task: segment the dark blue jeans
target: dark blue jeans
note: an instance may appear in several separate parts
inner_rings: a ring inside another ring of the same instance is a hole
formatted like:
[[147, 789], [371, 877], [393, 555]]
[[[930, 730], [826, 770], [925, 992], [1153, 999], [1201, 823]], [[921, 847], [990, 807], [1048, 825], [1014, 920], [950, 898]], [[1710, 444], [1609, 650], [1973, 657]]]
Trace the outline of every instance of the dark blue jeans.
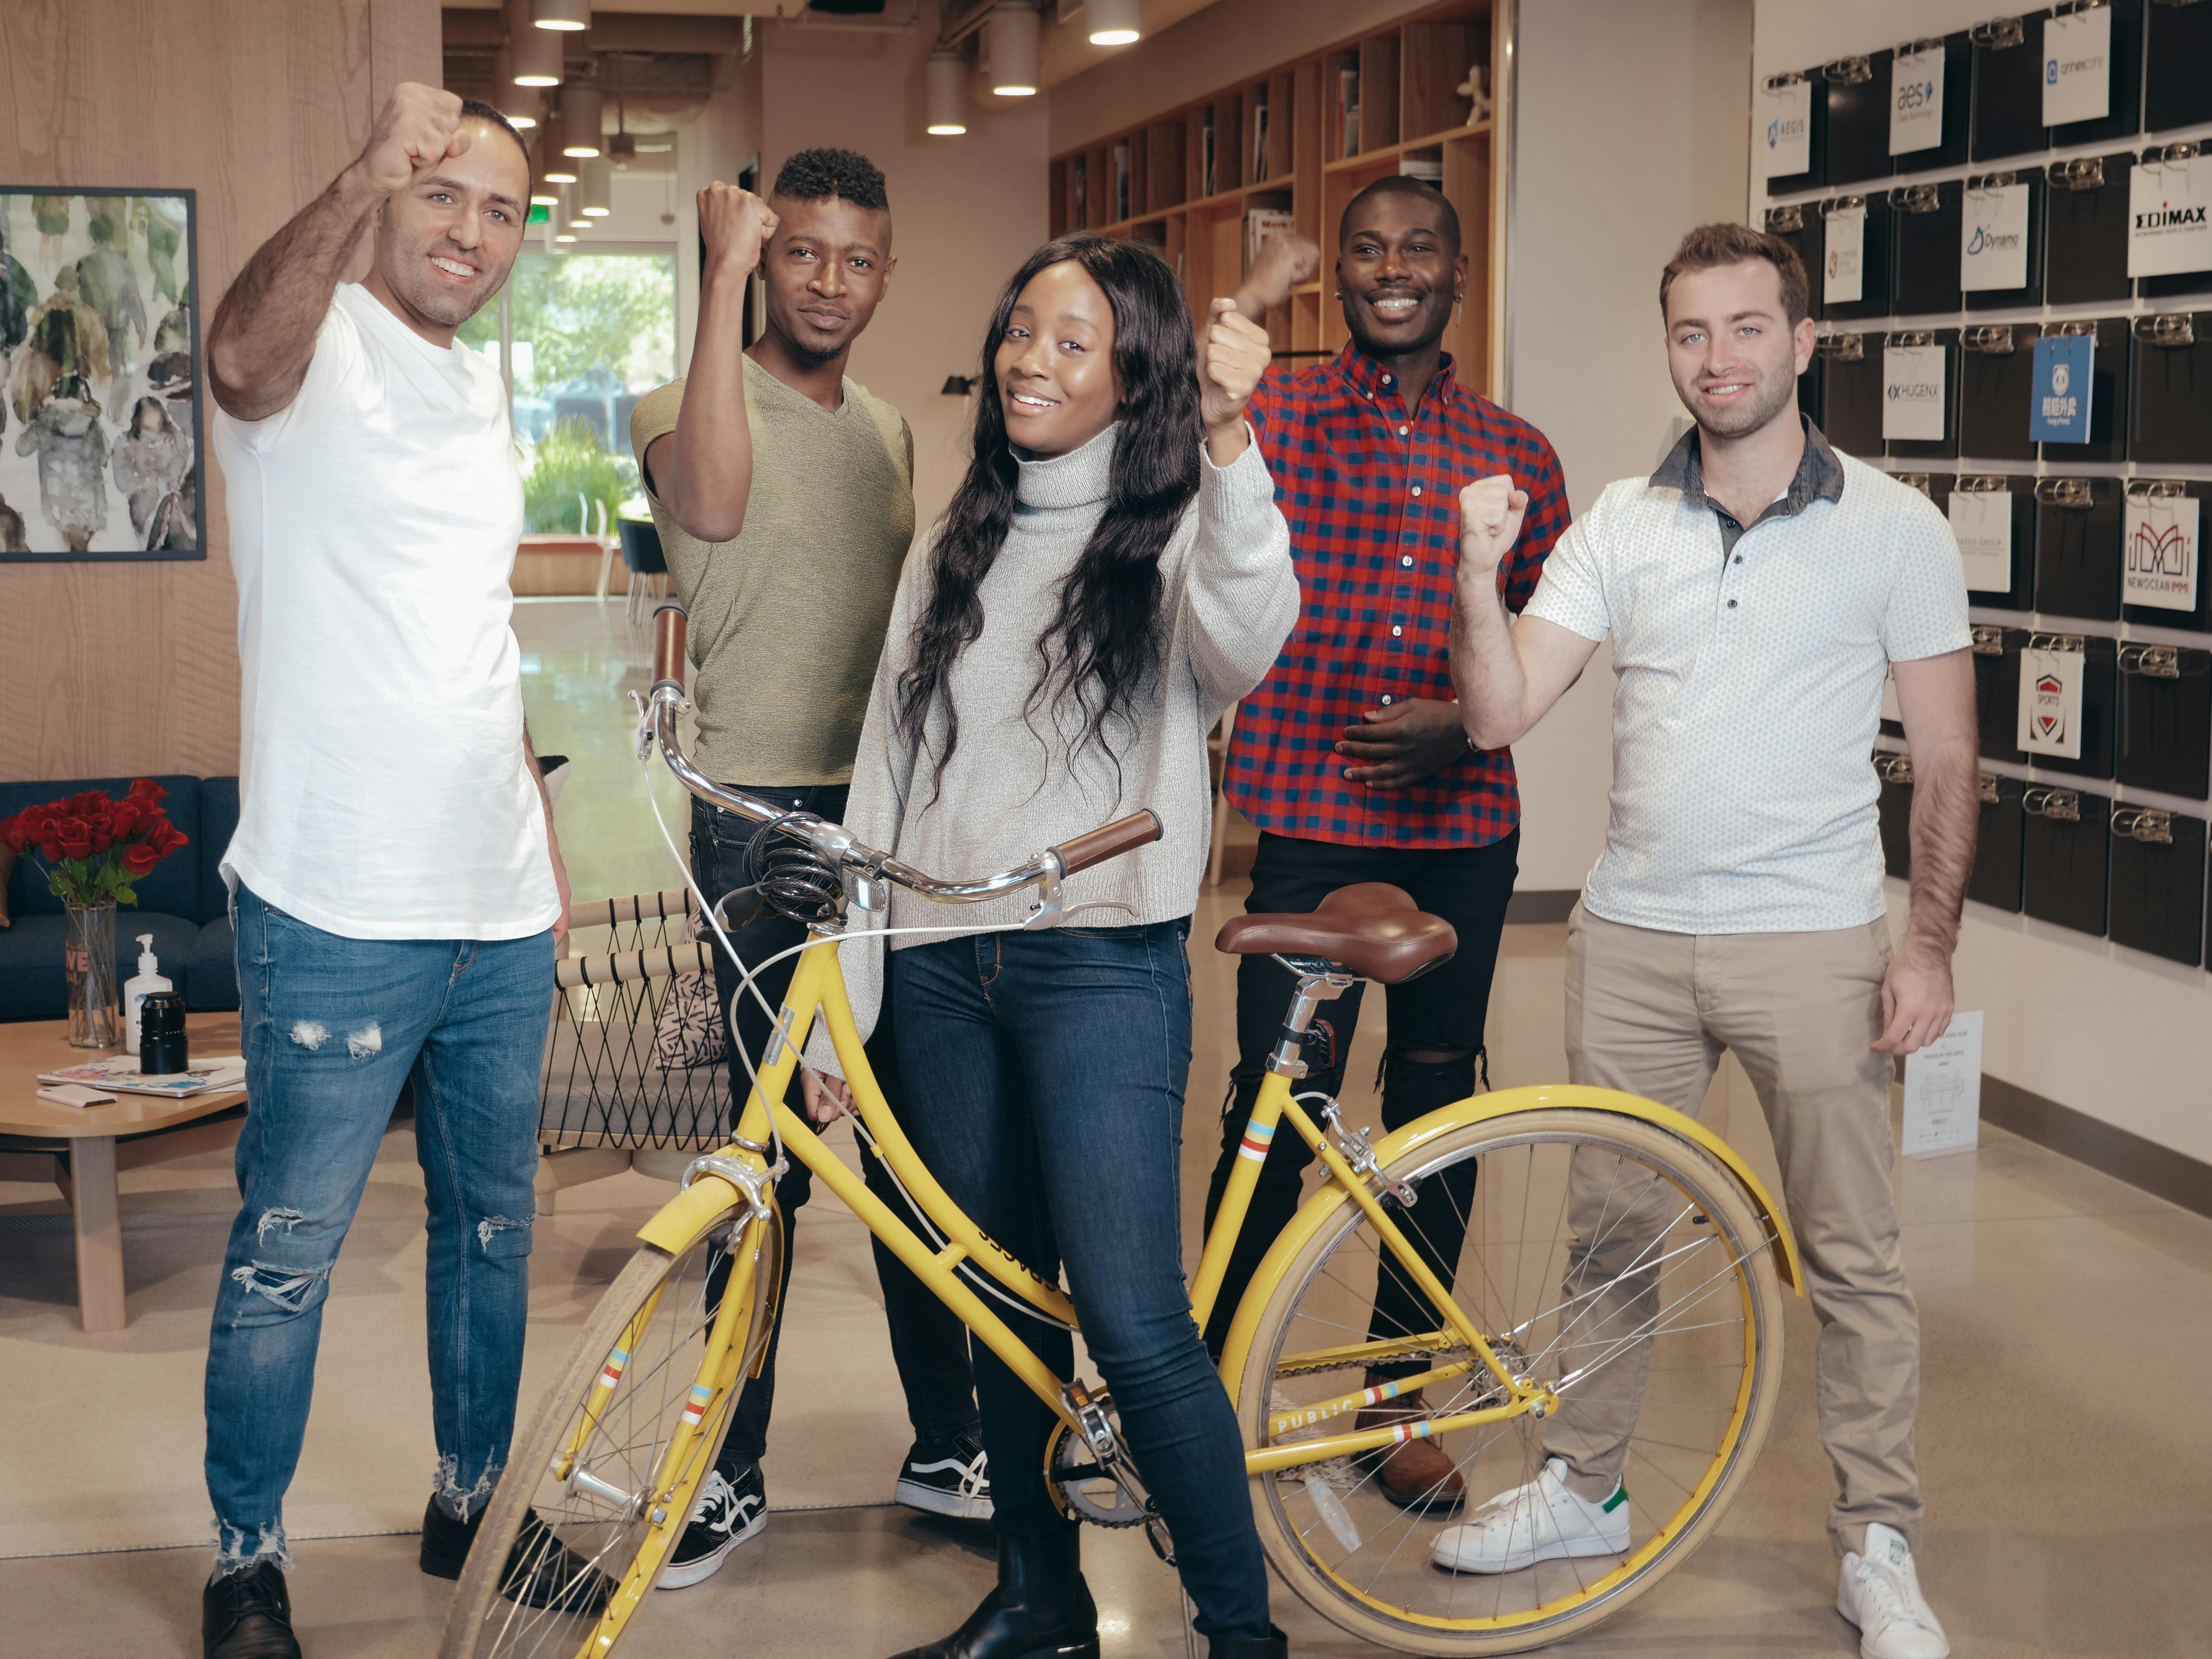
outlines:
[[[917, 1146], [951, 1196], [990, 1235], [1048, 1279], [1065, 1271], [1088, 1349], [1114, 1398], [1126, 1438], [1173, 1534], [1184, 1583], [1198, 1607], [1197, 1630], [1211, 1637], [1264, 1637], [1268, 1632], [1267, 1588], [1234, 1414], [1193, 1321], [1181, 1255], [1179, 1148], [1193, 1023], [1184, 920], [1139, 927], [990, 933], [893, 951], [890, 976], [898, 1007], [896, 1034]], [[979, 1342], [973, 1353], [983, 1437], [993, 1473], [996, 1531], [1016, 1539], [1050, 1539], [1067, 1525], [1047, 1494], [1042, 1463], [1055, 1415]], [[1033, 1352], [1065, 1378], [1074, 1364], [1069, 1334], [993, 1303]]]
[[235, 1149], [240, 1197], [216, 1301], [205, 1378], [206, 1471], [222, 1567], [288, 1559], [280, 1509], [302, 1445], [328, 1281], [404, 1083], [414, 1081], [416, 1152], [426, 1186], [428, 1334], [440, 1504], [464, 1520], [486, 1502], [505, 1463], [514, 1419], [525, 1331], [538, 1149], [538, 1073], [554, 990], [555, 954], [550, 932], [509, 941], [370, 940], [339, 937], [296, 919], [241, 888], [235, 897], [236, 954], [250, 1109]]

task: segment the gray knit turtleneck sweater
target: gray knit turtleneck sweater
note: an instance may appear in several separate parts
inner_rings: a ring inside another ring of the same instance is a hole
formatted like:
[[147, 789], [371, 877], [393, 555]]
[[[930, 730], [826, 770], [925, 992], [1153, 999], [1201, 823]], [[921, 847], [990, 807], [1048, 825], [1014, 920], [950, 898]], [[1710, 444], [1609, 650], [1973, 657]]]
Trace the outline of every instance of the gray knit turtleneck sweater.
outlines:
[[[1295, 622], [1300, 603], [1285, 526], [1256, 442], [1226, 469], [1201, 456], [1200, 488], [1161, 559], [1166, 640], [1158, 674], [1138, 692], [1133, 720], [1109, 722], [1106, 739], [1077, 744], [1083, 721], [1070, 697], [1024, 712], [1041, 668], [1036, 641], [1053, 619], [1063, 586], [1104, 511], [1118, 425], [1066, 456], [1019, 462], [1018, 504], [1006, 543], [981, 586], [984, 629], [953, 665], [948, 688], [959, 715], [957, 748], [941, 772], [933, 762], [945, 746], [942, 709], [933, 711], [923, 755], [892, 727], [898, 678], [911, 661], [914, 626], [926, 603], [931, 562], [927, 542], [907, 561], [860, 739], [844, 822], [860, 839], [933, 875], [963, 879], [1023, 865], [1043, 849], [1146, 806], [1158, 814], [1165, 832], [1159, 842], [1068, 878], [1065, 902], [1074, 924], [1106, 927], [1169, 921], [1193, 912], [1209, 845], [1212, 814], [1206, 737], [1224, 710], [1266, 676]], [[940, 906], [894, 887], [889, 925], [1018, 927], [1035, 903], [1032, 891], [964, 906]], [[871, 1030], [880, 995], [880, 945], [854, 937], [841, 950], [860, 1030]], [[911, 936], [887, 940], [893, 949], [930, 940]], [[817, 1042], [809, 1055], [821, 1064], [827, 1044]]]

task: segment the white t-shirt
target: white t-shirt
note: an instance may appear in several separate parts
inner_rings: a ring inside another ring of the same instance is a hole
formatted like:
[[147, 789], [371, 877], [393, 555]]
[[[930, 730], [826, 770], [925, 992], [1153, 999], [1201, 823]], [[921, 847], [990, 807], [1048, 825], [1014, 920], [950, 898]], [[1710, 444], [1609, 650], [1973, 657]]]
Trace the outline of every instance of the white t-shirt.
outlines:
[[1845, 455], [1841, 493], [1747, 530], [1726, 557], [1714, 508], [1648, 477], [1613, 482], [1558, 542], [1526, 611], [1595, 641], [1611, 633], [1618, 682], [1613, 703], [1613, 776], [1607, 845], [1584, 889], [1585, 907], [1609, 921], [1695, 935], [1833, 930], [1863, 926], [1885, 913], [1872, 758], [1887, 664], [1968, 649], [1971, 641], [1961, 562], [1945, 517], [1917, 491]]
[[522, 488], [501, 380], [483, 358], [458, 344], [442, 350], [421, 338], [362, 286], [337, 289], [301, 392], [283, 411], [252, 423], [216, 413], [213, 447], [226, 476], [242, 671], [241, 819], [221, 866], [225, 878], [324, 931], [359, 939], [507, 939], [550, 928], [559, 909], [540, 798], [524, 757], [524, 713], [509, 579], [525, 523]]

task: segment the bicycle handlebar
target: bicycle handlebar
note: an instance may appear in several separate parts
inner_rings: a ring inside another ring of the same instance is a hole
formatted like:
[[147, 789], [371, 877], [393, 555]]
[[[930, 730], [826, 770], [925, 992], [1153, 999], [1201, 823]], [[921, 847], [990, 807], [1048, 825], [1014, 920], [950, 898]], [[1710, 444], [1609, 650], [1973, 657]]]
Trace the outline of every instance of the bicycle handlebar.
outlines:
[[1159, 840], [1164, 831], [1159, 817], [1148, 808], [1049, 848], [1027, 866], [966, 881], [933, 878], [891, 856], [859, 843], [842, 825], [793, 818], [773, 804], [716, 784], [699, 772], [683, 750], [680, 733], [689, 616], [682, 604], [671, 600], [655, 611], [652, 688], [645, 702], [640, 753], [657, 743], [671, 771], [691, 795], [756, 823], [778, 822], [779, 830], [865, 876], [882, 877], [937, 902], [969, 902], [1042, 883], [1048, 901], [1033, 922], [1058, 913], [1058, 880]]

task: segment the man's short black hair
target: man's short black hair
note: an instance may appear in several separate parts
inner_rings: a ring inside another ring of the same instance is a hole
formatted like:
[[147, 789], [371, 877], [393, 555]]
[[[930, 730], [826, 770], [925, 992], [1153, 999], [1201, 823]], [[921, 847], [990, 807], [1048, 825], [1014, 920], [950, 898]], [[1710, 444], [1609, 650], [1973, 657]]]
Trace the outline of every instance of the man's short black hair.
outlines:
[[1455, 258], [1462, 247], [1460, 219], [1450, 200], [1431, 182], [1396, 173], [1377, 179], [1358, 192], [1348, 204], [1340, 222], [1339, 243], [1340, 250], [1346, 241], [1354, 211], [1370, 198], [1388, 194], [1412, 195], [1434, 204], [1439, 210], [1439, 225]]
[[848, 149], [824, 147], [800, 150], [786, 161], [776, 177], [772, 195], [801, 200], [842, 199], [865, 210], [889, 210], [884, 173], [863, 155]]
[[491, 124], [506, 132], [514, 142], [522, 154], [526, 165], [526, 173], [532, 187], [535, 183], [535, 174], [528, 144], [506, 116], [491, 105], [475, 99], [464, 99], [461, 106], [461, 118], [477, 119]]

